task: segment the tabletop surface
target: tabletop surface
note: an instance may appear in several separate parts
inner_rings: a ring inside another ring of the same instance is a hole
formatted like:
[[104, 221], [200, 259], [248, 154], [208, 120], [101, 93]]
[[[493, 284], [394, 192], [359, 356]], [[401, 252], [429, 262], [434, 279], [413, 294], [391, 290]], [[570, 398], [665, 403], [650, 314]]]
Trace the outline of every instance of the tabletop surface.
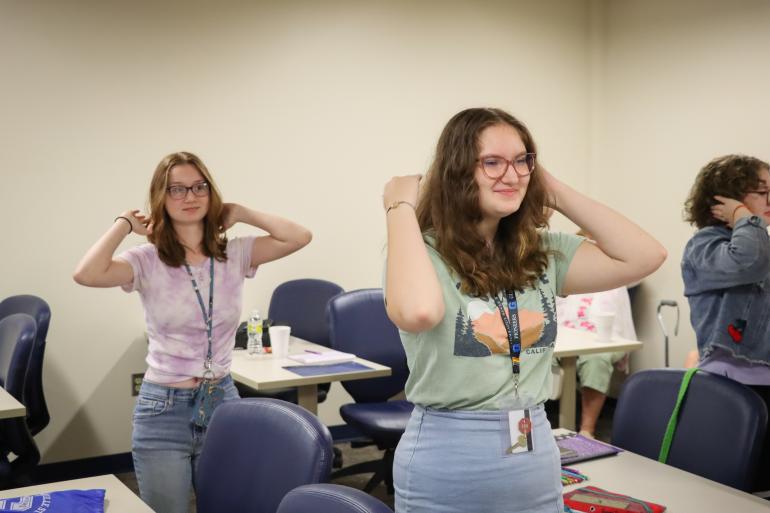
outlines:
[[[391, 375], [391, 368], [359, 358], [353, 360], [370, 368], [368, 370], [340, 373], [333, 373], [310, 376], [301, 376], [283, 368], [285, 366], [302, 365], [298, 362], [287, 358], [278, 358], [270, 354], [249, 355], [243, 350], [235, 350], [233, 354], [231, 373], [234, 379], [255, 389], [264, 389], [307, 385], [346, 380], [371, 378], [387, 376]], [[322, 352], [331, 350], [329, 348], [312, 343], [296, 337], [291, 337], [289, 353], [294, 354], [302, 353], [308, 350]]]
[[26, 408], [10, 394], [5, 389], [0, 387], [0, 419], [4, 419], [18, 417], [22, 417], [26, 415]]
[[576, 355], [609, 352], [624, 352], [633, 351], [641, 348], [643, 344], [639, 341], [631, 340], [618, 337], [613, 337], [611, 341], [607, 342], [598, 342], [596, 333], [559, 326], [557, 336], [554, 348], [554, 356], [559, 357], [578, 356]]
[[[594, 486], [616, 493], [667, 506], [666, 513], [749, 513], [770, 512], [770, 502], [755, 496], [628, 451], [623, 451], [617, 455], [567, 465], [589, 477], [588, 481], [563, 487], [565, 493], [584, 486]], [[567, 433], [567, 430], [556, 429], [553, 434]]]
[[134, 493], [113, 475], [102, 475], [94, 477], [44, 484], [21, 488], [4, 490], [0, 491], [0, 498], [9, 498], [58, 491], [77, 489], [81, 490], [96, 489], [105, 489], [105, 513], [154, 513], [151, 509]]

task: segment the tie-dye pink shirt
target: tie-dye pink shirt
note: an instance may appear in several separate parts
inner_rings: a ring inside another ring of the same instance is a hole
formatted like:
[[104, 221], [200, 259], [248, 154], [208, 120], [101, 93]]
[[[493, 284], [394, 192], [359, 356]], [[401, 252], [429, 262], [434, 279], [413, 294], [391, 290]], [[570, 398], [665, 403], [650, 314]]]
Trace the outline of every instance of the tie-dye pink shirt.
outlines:
[[[207, 331], [201, 310], [189, 276], [184, 267], [169, 267], [160, 260], [155, 245], [147, 243], [130, 249], [118, 255], [133, 267], [134, 281], [122, 288], [127, 292], [138, 291], [144, 308], [149, 342], [145, 379], [154, 383], [167, 384], [182, 381], [192, 377], [202, 377], [207, 349]], [[253, 277], [257, 269], [250, 266], [254, 236], [229, 240], [227, 246], [227, 262], [214, 261], [214, 286], [212, 360], [215, 377], [220, 378], [229, 372], [237, 327], [239, 323], [242, 307], [242, 291], [244, 279]], [[190, 268], [198, 284], [204, 304], [208, 310], [209, 292], [209, 260]]]

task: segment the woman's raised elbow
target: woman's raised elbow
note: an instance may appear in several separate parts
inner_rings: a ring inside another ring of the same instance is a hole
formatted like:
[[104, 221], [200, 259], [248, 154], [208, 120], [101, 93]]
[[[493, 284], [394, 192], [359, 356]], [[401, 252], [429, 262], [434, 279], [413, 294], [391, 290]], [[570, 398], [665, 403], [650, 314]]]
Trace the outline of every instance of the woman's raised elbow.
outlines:
[[86, 272], [82, 269], [78, 268], [72, 275], [73, 279], [77, 284], [85, 286], [92, 286], [91, 281], [88, 276]]
[[652, 272], [658, 269], [664, 263], [668, 256], [668, 252], [664, 246], [659, 244], [651, 259], [652, 261]]
[[389, 312], [389, 316], [396, 326], [402, 330], [413, 333], [418, 333], [431, 330], [440, 323], [444, 317], [445, 309], [443, 302], [433, 307], [423, 307], [411, 308], [404, 312]]
[[313, 236], [311, 231], [307, 229], [303, 228], [297, 235], [296, 240], [295, 238], [298, 248], [302, 248], [308, 245], [312, 240]]
[[662, 245], [658, 244], [645, 254], [644, 258], [639, 260], [633, 265], [628, 267], [629, 275], [625, 277], [624, 282], [627, 283], [637, 282], [658, 270], [665, 261], [668, 255], [667, 251]]
[[668, 253], [665, 247], [656, 241], [645, 252], [640, 254], [640, 260], [638, 260], [639, 268], [644, 276], [651, 274], [661, 267], [661, 266], [665, 261], [668, 255]]
[[770, 273], [770, 259], [765, 255], [761, 255], [760, 258], [755, 259], [753, 263], [746, 267], [745, 272], [748, 279], [754, 282], [763, 281]]

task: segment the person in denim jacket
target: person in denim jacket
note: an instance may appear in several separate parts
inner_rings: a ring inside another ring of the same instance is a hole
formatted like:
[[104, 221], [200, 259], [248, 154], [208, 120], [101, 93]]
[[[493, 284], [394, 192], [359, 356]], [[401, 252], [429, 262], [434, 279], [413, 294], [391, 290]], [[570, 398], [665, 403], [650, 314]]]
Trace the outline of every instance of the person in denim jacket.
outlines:
[[[770, 240], [767, 229], [770, 218], [770, 167], [768, 163], [753, 157], [738, 155], [728, 155], [711, 160], [699, 173], [685, 205], [685, 220], [699, 228], [686, 245], [681, 266], [686, 296], [690, 304], [691, 322], [696, 334], [700, 369], [723, 375], [750, 386], [760, 394], [770, 409], [770, 287]], [[770, 435], [766, 439], [759, 476], [762, 482], [757, 484], [759, 490], [770, 490]]]

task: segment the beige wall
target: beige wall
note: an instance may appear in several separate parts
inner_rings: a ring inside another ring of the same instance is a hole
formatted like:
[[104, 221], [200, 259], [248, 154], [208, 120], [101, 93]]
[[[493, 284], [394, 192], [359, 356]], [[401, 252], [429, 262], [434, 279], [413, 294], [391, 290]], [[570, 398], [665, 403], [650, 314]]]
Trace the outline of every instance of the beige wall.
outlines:
[[[137, 296], [76, 286], [69, 277], [82, 254], [124, 209], [143, 205], [151, 171], [163, 154], [183, 148], [199, 153], [211, 168], [226, 199], [290, 217], [312, 228], [315, 238], [310, 247], [291, 257], [265, 266], [245, 289], [244, 313], [255, 305], [265, 311], [273, 286], [287, 279], [312, 276], [335, 280], [348, 289], [379, 286], [384, 235], [380, 190], [391, 174], [424, 172], [440, 129], [450, 116], [465, 106], [492, 105], [508, 109], [528, 122], [538, 141], [543, 161], [567, 181], [584, 189], [588, 160], [588, 12], [586, 2], [344, 2], [135, 2], [131, 3], [7, 1], [0, 3], [0, 161], [3, 232], [1, 296], [27, 292], [45, 297], [54, 309], [44, 376], [53, 422], [38, 438], [46, 463], [116, 453], [130, 450], [130, 373], [144, 371], [143, 313]], [[333, 424], [336, 405], [326, 405], [321, 416]], [[142, 242], [132, 235], [125, 247]]]
[[[695, 230], [682, 221], [682, 206], [698, 170], [715, 156], [728, 153], [744, 153], [770, 160], [768, 124], [770, 117], [770, 52], [770, 3], [765, 0], [722, 1], [718, 0], [653, 0], [649, 1], [611, 0], [603, 3], [601, 31], [602, 49], [595, 62], [602, 95], [592, 136], [589, 188], [596, 197], [623, 211], [655, 234], [669, 250], [669, 259], [657, 273], [643, 282], [636, 314], [638, 335], [647, 345], [632, 356], [632, 366], [639, 369], [664, 365], [663, 337], [655, 319], [655, 308], [661, 299], [676, 299], [681, 307], [680, 336], [670, 339], [671, 366], [682, 366], [686, 352], [696, 347], [680, 273], [680, 262], [684, 245]], [[672, 309], [665, 309], [665, 321], [671, 329], [675, 320]]]

